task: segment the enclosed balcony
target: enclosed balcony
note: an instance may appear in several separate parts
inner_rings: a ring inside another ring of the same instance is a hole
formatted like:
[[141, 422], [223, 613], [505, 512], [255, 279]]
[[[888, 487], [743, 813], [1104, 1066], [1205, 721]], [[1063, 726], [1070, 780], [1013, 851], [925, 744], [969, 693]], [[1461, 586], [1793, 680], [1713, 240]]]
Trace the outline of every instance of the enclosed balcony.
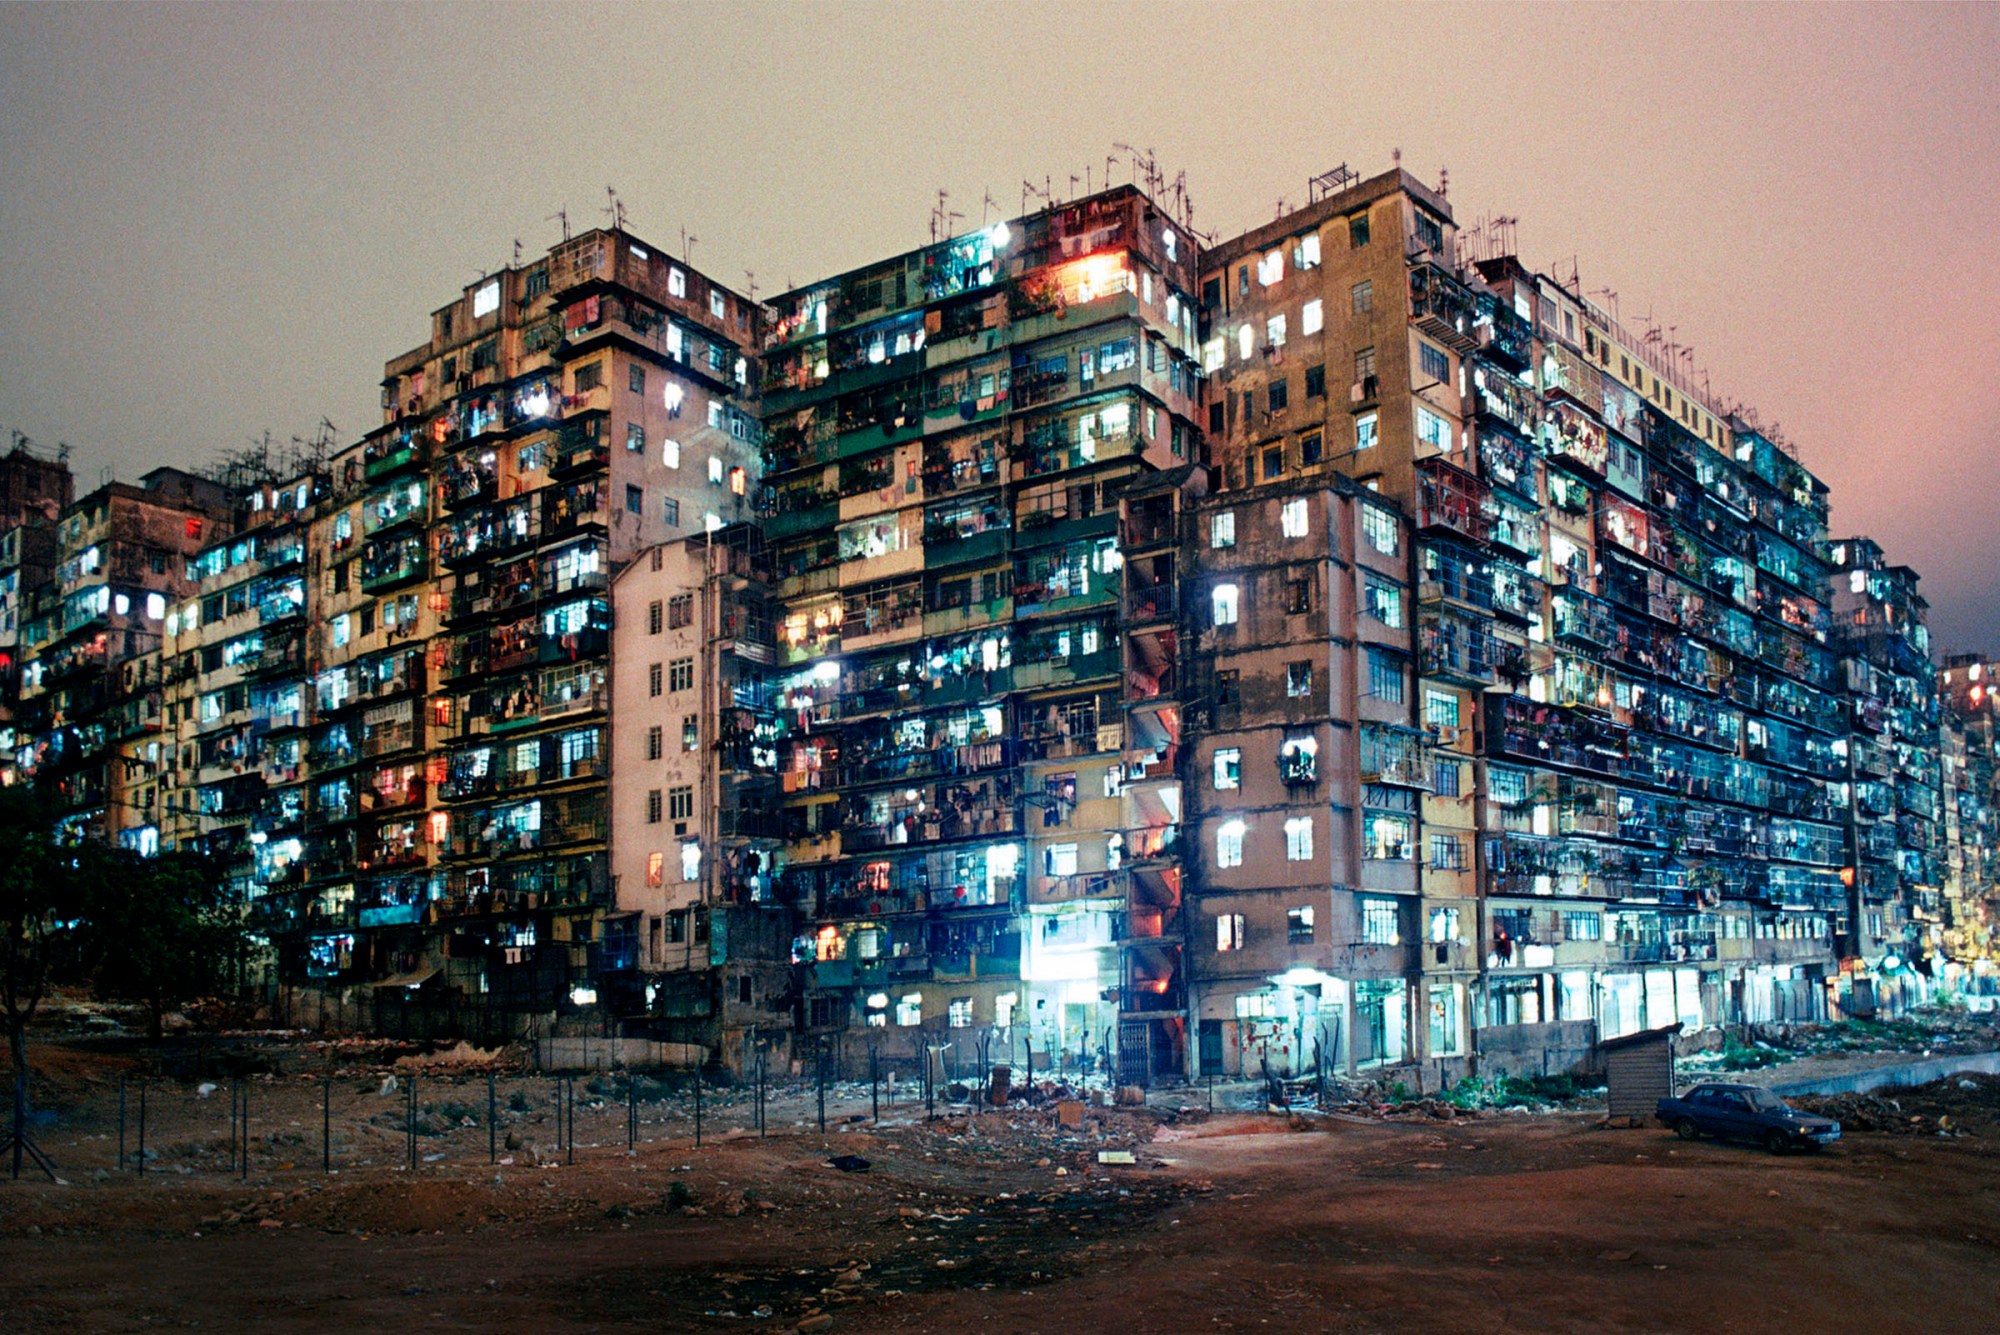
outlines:
[[1490, 539], [1493, 503], [1490, 489], [1482, 479], [1437, 457], [1416, 461], [1418, 491], [1417, 528], [1447, 531], [1475, 544], [1484, 544]]
[[1479, 343], [1474, 323], [1477, 317], [1470, 291], [1448, 270], [1435, 262], [1424, 261], [1410, 267], [1410, 322], [1425, 334], [1461, 352], [1470, 352]]

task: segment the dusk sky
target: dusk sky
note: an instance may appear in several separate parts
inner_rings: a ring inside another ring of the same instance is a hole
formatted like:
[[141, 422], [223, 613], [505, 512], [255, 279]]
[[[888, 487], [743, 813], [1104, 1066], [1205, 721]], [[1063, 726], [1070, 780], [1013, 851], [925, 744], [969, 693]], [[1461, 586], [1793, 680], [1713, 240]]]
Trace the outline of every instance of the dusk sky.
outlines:
[[558, 209], [579, 229], [605, 222], [606, 184], [617, 187], [631, 231], [677, 254], [686, 228], [696, 268], [765, 295], [924, 242], [939, 188], [977, 225], [987, 193], [1012, 217], [1025, 180], [1099, 185], [1115, 142], [1152, 149], [1169, 177], [1185, 170], [1199, 226], [1229, 235], [1305, 201], [1307, 176], [1345, 162], [1367, 176], [1402, 163], [1429, 183], [1445, 168], [1460, 222], [1511, 214], [1530, 266], [1579, 270], [1586, 293], [1609, 288], [1628, 328], [1671, 327], [1718, 389], [1776, 422], [1833, 491], [1835, 533], [1866, 532], [1921, 573], [1941, 649], [2000, 650], [1992, 481], [2000, 472], [2000, 173], [2000, 6], [1832, 6], [832, 5], [734, 4], [654, 6], [0, 5], [0, 427], [71, 447], [80, 490], [163, 463], [200, 464], [269, 430], [282, 441], [330, 418], [344, 444], [377, 423], [381, 365], [425, 336], [427, 314], [481, 274], [559, 240]]

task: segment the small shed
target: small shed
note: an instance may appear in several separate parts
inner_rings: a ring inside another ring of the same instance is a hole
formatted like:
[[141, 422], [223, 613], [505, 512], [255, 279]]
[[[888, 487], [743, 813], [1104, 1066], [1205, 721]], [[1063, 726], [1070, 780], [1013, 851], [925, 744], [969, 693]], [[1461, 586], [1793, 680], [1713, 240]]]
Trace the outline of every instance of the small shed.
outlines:
[[1643, 1119], [1653, 1117], [1659, 1100], [1671, 1096], [1674, 1092], [1674, 1038], [1684, 1027], [1678, 1022], [1670, 1026], [1645, 1030], [1598, 1043], [1606, 1077], [1610, 1118]]

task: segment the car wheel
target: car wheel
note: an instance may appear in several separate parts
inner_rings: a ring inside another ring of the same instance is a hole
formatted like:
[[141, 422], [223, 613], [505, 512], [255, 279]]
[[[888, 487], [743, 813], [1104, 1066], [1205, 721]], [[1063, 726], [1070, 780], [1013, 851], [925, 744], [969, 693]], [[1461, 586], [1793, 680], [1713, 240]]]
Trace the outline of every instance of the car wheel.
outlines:
[[1675, 1133], [1684, 1141], [1694, 1141], [1700, 1138], [1700, 1130], [1694, 1119], [1683, 1117], [1676, 1122], [1674, 1126]]
[[1763, 1145], [1770, 1152], [1774, 1154], [1782, 1154], [1786, 1152], [1789, 1146], [1789, 1139], [1782, 1131], [1771, 1130], [1763, 1137]]

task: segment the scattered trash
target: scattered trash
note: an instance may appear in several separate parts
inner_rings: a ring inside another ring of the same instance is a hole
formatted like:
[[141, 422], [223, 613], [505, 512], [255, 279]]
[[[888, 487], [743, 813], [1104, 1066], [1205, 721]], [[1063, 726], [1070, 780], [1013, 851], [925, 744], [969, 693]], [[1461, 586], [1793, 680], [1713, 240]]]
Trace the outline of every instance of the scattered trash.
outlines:
[[1137, 1163], [1136, 1159], [1132, 1151], [1118, 1150], [1107, 1150], [1097, 1152], [1097, 1162], [1106, 1165], [1132, 1165]]
[[869, 1159], [856, 1155], [845, 1154], [827, 1160], [827, 1165], [843, 1172], [866, 1172], [871, 1166]]

